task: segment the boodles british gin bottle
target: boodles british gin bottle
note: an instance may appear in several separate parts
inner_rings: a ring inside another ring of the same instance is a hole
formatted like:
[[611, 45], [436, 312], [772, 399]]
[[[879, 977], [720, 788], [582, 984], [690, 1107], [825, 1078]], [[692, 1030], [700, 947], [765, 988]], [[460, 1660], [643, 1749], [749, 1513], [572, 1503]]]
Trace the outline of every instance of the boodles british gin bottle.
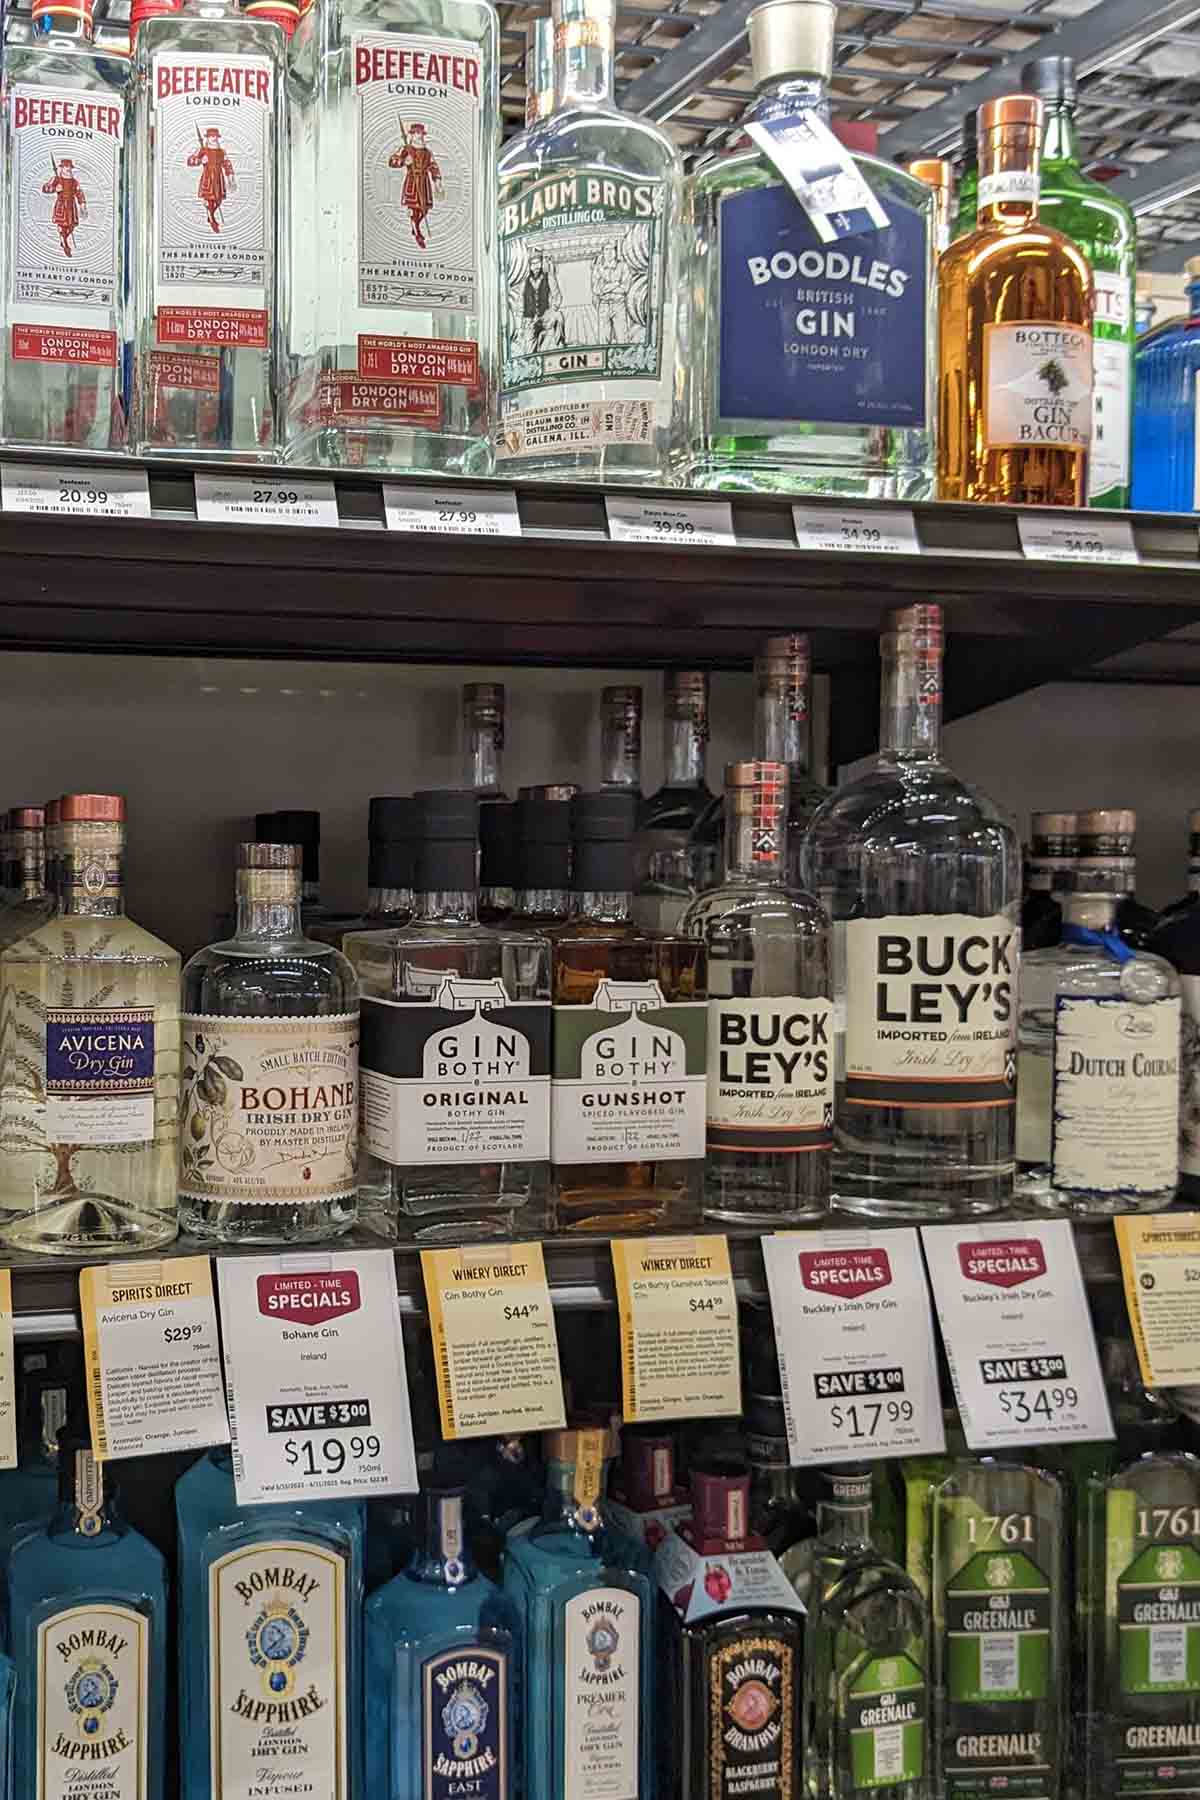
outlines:
[[704, 160], [689, 180], [685, 219], [687, 278], [679, 284], [680, 362], [686, 402], [675, 462], [688, 486], [921, 498], [932, 492], [934, 194], [923, 182], [882, 159], [845, 152], [827, 125], [836, 10], [833, 0], [771, 0], [749, 16], [756, 96], [745, 122], [751, 146]]
[[1020, 846], [1014, 831], [990, 800], [955, 777], [940, 758], [943, 628], [941, 607], [927, 603], [892, 612], [882, 643], [881, 749], [873, 767], [840, 788], [815, 814], [803, 853], [805, 882], [834, 920], [836, 998], [844, 1021], [837, 1084], [833, 1196], [841, 1207], [877, 1217], [938, 1218], [995, 1210], [1011, 1198], [1014, 1166], [1015, 1043], [1019, 946]]

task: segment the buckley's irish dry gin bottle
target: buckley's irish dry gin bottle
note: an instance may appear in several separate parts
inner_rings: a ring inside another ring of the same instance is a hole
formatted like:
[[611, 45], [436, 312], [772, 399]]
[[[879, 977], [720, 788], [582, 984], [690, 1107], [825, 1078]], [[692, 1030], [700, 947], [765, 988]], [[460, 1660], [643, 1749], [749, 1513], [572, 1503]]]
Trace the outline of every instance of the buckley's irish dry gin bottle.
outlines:
[[127, 87], [119, 58], [102, 55], [93, 44], [93, 0], [34, 0], [30, 43], [6, 46], [3, 163], [5, 173], [4, 274], [3, 437], [8, 446], [113, 451], [125, 449], [128, 408], [125, 312]]
[[686, 277], [677, 288], [684, 411], [674, 455], [687, 485], [923, 498], [932, 488], [934, 195], [923, 182], [880, 158], [845, 152], [827, 125], [836, 10], [833, 0], [772, 0], [751, 13], [749, 24], [756, 95], [745, 124], [752, 145], [703, 160], [689, 180], [685, 215]]
[[273, 460], [277, 446], [277, 393], [287, 209], [286, 31], [287, 0], [252, 15], [233, 0], [186, 0], [181, 8], [163, 12], [162, 0], [136, 0], [134, 8], [134, 163], [132, 216], [139, 261], [134, 287], [135, 439], [142, 454]]
[[989, 799], [955, 777], [940, 755], [943, 631], [941, 607], [925, 603], [892, 612], [882, 643], [881, 749], [873, 767], [844, 784], [815, 814], [803, 850], [804, 883], [834, 920], [835, 996], [844, 1022], [837, 1083], [833, 1196], [840, 1206], [877, 1217], [938, 1218], [993, 1211], [1011, 1198], [1014, 1163], [1015, 1050], [1019, 945], [1020, 847], [1014, 830]]
[[665, 131], [645, 119], [618, 111], [613, 100], [614, 0], [554, 0], [554, 111], [506, 147], [499, 164], [501, 386], [497, 460], [504, 474], [624, 483], [655, 483], [667, 480], [675, 359], [674, 324], [681, 172], [680, 155]]
[[766, 639], [755, 659], [756, 701], [755, 724], [755, 754], [759, 759], [781, 761], [788, 767], [786, 877], [792, 885], [800, 885], [800, 854], [804, 835], [819, 805], [829, 797], [830, 790], [812, 776], [811, 642], [807, 633], [795, 632]]
[[498, 120], [498, 23], [490, 0], [349, 0], [340, 7], [313, 7], [302, 16], [292, 47], [292, 181], [302, 224], [292, 237], [285, 445], [290, 460], [458, 475], [486, 475], [491, 472], [495, 390], [495, 149]]

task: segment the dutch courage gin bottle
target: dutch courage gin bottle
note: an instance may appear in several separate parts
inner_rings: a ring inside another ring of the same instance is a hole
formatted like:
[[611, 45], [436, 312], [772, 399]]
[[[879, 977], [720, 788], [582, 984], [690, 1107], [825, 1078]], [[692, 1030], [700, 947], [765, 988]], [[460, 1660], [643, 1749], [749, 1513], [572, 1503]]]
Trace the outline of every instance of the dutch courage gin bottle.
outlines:
[[937, 605], [916, 605], [893, 613], [884, 636], [880, 754], [869, 772], [843, 785], [815, 815], [805, 848], [804, 879], [835, 920], [835, 990], [845, 1029], [839, 1052], [833, 1195], [840, 1206], [872, 1216], [929, 1219], [992, 1211], [1011, 1198], [1014, 1172], [1015, 1046], [1019, 944], [1020, 848], [1015, 832], [988, 799], [957, 779], [941, 761], [942, 613]]

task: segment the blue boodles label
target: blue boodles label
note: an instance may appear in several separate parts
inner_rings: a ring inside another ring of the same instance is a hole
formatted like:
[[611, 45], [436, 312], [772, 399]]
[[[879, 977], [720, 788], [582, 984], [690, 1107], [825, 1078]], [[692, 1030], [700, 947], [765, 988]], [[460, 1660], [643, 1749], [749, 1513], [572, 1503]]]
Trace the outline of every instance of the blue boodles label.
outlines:
[[445, 1653], [427, 1660], [423, 1669], [423, 1759], [425, 1800], [507, 1800], [510, 1791], [507, 1733], [509, 1658], [503, 1651], [474, 1647]]
[[928, 225], [924, 213], [889, 195], [887, 226], [824, 244], [789, 188], [774, 185], [726, 195], [720, 203], [721, 304], [719, 401], [721, 417], [924, 429], [926, 421]]
[[154, 1008], [114, 1008], [48, 1009], [46, 1016], [46, 1136], [49, 1141], [91, 1146], [150, 1142], [154, 1136], [155, 1020]]

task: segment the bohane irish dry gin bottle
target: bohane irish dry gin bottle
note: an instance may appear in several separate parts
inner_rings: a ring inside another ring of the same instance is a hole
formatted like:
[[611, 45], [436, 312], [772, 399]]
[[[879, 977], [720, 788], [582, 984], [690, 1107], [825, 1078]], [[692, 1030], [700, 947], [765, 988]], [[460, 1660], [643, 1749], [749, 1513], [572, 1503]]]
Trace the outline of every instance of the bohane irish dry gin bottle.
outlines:
[[125, 449], [128, 405], [124, 302], [127, 111], [125, 71], [120, 58], [102, 55], [93, 44], [93, 0], [34, 0], [30, 43], [8, 45], [4, 54], [7, 97], [3, 120], [5, 188], [4, 273], [3, 438], [7, 445], [105, 451]]

